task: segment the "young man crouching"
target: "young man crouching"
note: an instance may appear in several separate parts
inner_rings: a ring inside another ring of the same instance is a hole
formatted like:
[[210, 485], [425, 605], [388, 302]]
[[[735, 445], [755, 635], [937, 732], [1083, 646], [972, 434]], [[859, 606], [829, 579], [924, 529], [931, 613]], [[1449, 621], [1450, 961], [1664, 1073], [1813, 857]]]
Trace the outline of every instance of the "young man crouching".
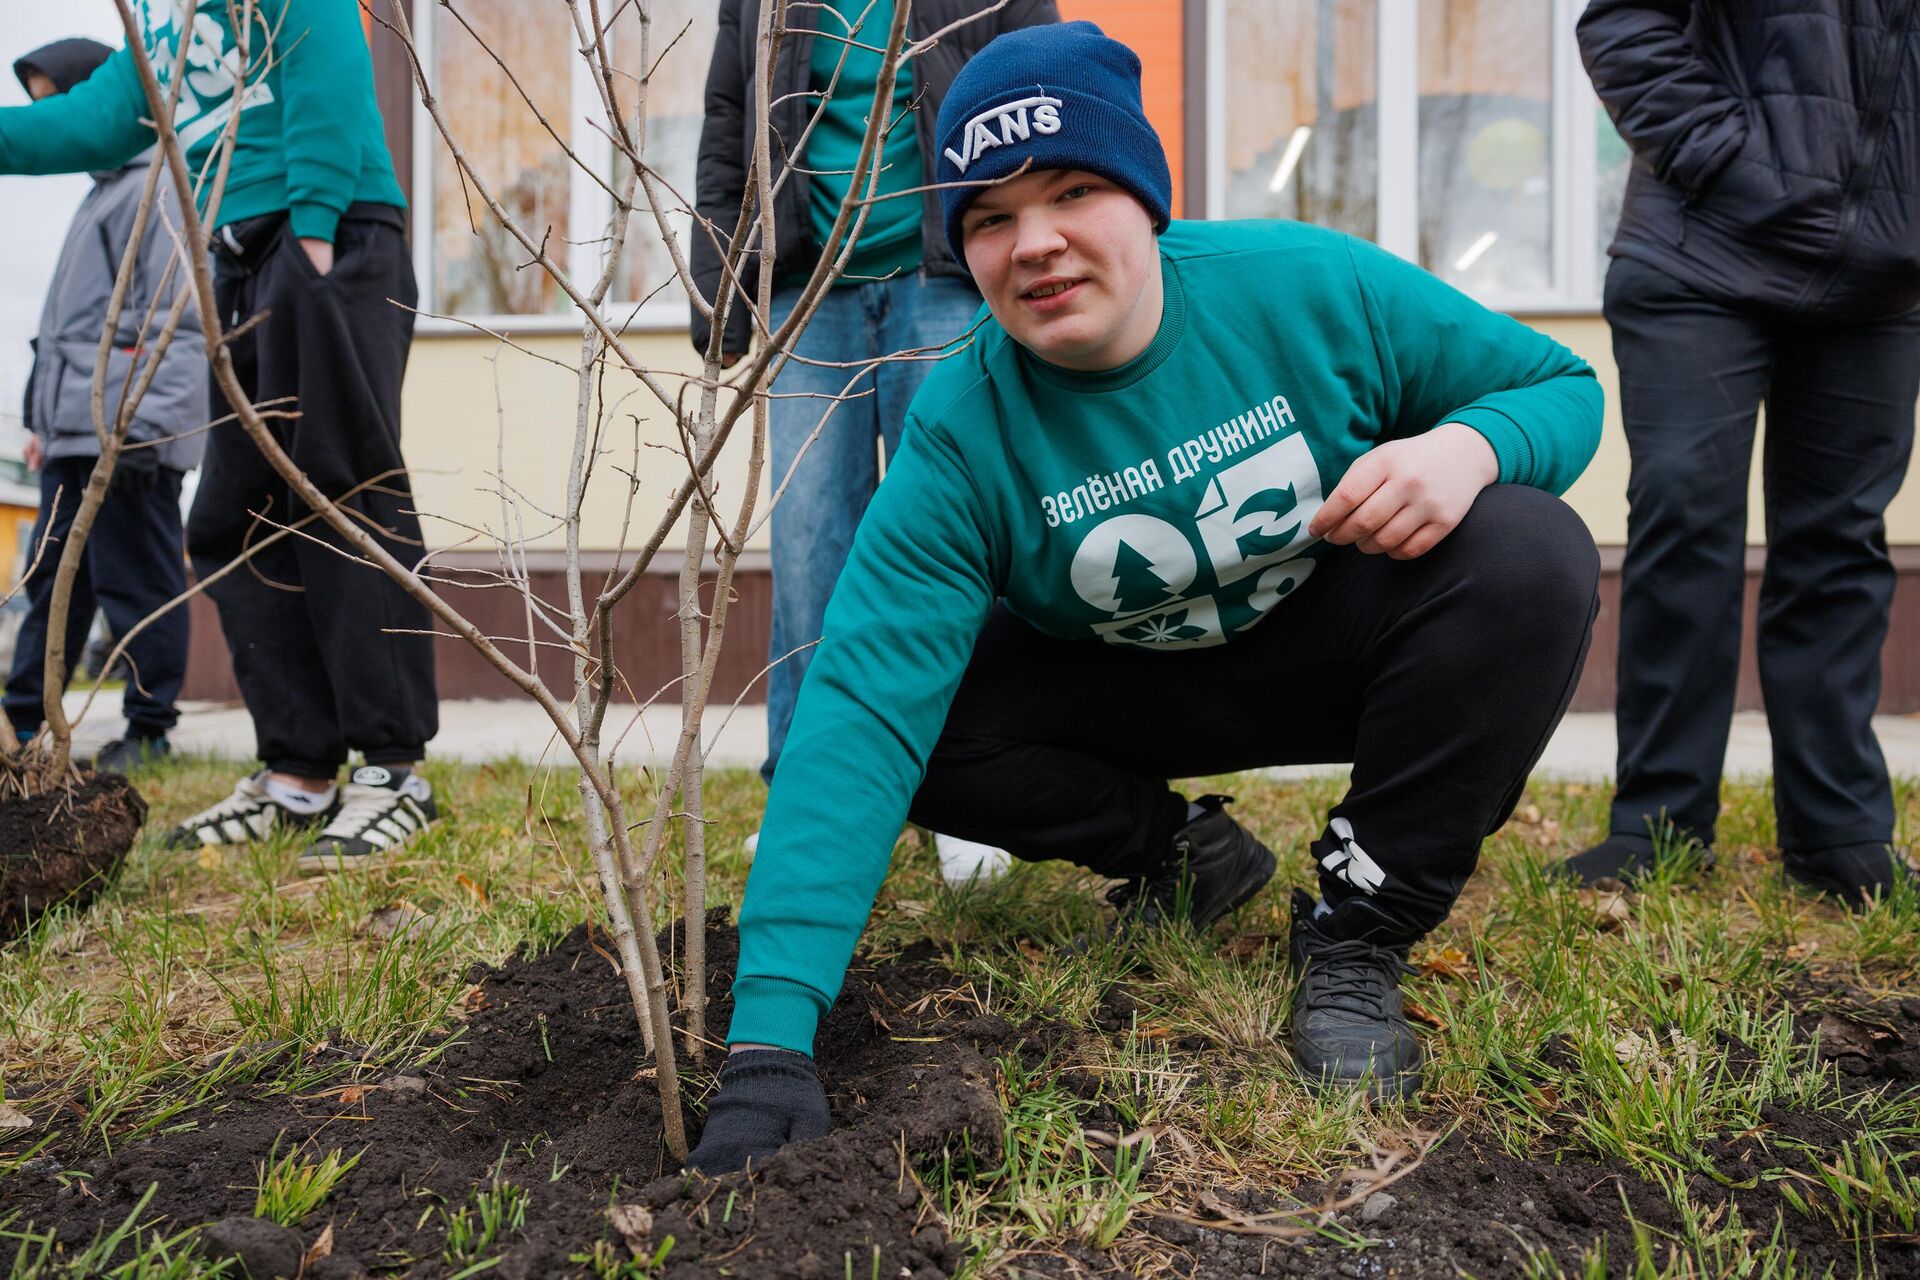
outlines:
[[1005, 848], [1025, 859], [1063, 858], [1124, 882], [1109, 900], [1141, 924], [1183, 915], [1201, 930], [1254, 895], [1274, 871], [1273, 855], [1211, 796], [1189, 801], [1167, 779], [1287, 764], [1352, 761], [1352, 783], [1313, 845], [1322, 896], [1295, 895], [1291, 960], [1303, 973], [1292, 1014], [1293, 1055], [1310, 1081], [1404, 1097], [1420, 1085], [1421, 1049], [1403, 1014], [1398, 981], [1410, 945], [1446, 918], [1488, 834], [1502, 825], [1575, 688], [1596, 608], [1597, 554], [1583, 523], [1557, 499], [1594, 453], [1602, 396], [1589, 367], [1560, 346], [1367, 243], [1294, 222], [1172, 223], [1166, 157], [1141, 108], [1138, 58], [1090, 23], [1011, 32], [988, 45], [956, 79], [939, 118], [946, 228], [992, 311], [971, 345], [937, 367], [913, 402], [901, 451], [862, 524], [803, 690], [745, 895], [730, 1056], [691, 1166], [715, 1173], [828, 1130], [827, 1106], [809, 1055], [817, 1022], [836, 996], [904, 819]]

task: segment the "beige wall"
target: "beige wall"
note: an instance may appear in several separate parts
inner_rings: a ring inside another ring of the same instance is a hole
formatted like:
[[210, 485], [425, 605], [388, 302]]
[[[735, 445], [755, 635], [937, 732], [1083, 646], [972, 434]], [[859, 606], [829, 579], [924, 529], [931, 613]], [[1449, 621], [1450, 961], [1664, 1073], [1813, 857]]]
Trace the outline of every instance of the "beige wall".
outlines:
[[[445, 548], [471, 536], [465, 525], [499, 530], [502, 520], [493, 474], [504, 420], [505, 475], [525, 498], [519, 516], [534, 547], [557, 548], [561, 541], [536, 506], [556, 513], [563, 503], [574, 419], [575, 378], [569, 371], [535, 357], [567, 362], [578, 359], [578, 336], [528, 336], [516, 340], [534, 355], [508, 349], [489, 337], [425, 335], [415, 341], [405, 393], [407, 453], [413, 465], [430, 543]], [[630, 546], [651, 528], [644, 514], [657, 510], [685, 467], [672, 448], [672, 429], [656, 401], [630, 377], [612, 377], [607, 395], [617, 406], [619, 430], [591, 493], [585, 541], [589, 547], [611, 548], [618, 540], [624, 493], [616, 467], [634, 469], [642, 481]], [[1598, 316], [1557, 316], [1528, 320], [1594, 364], [1607, 390], [1606, 421], [1598, 457], [1567, 496], [1603, 545], [1625, 540], [1627, 454], [1618, 416], [1616, 375], [1606, 325]], [[691, 373], [695, 357], [683, 333], [632, 336], [636, 356], [658, 370]], [[1910, 480], [1889, 512], [1890, 540], [1920, 545], [1920, 484]], [[745, 450], [731, 448], [718, 480], [721, 509], [731, 507], [745, 471]], [[1762, 542], [1757, 479], [1750, 500], [1749, 542]], [[748, 545], [765, 548], [764, 525]], [[635, 467], [635, 415], [642, 445]]]

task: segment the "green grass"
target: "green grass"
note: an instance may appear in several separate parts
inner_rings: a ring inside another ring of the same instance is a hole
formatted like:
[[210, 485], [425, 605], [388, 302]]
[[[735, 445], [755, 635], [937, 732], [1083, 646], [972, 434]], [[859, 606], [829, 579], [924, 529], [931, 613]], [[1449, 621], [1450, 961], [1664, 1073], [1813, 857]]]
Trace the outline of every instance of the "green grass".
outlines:
[[[1424, 973], [1407, 984], [1430, 1051], [1429, 1090], [1417, 1106], [1385, 1107], [1307, 1092], [1293, 1076], [1284, 1045], [1292, 981], [1284, 961], [1288, 890], [1312, 883], [1305, 847], [1342, 783], [1237, 777], [1190, 784], [1239, 796], [1235, 812], [1281, 856], [1282, 875], [1212, 940], [1160, 936], [1133, 952], [1103, 942], [1097, 882], [1065, 865], [1018, 866], [1000, 882], [948, 889], [918, 834], [904, 834], [866, 941], [879, 955], [930, 938], [960, 979], [942, 998], [966, 1010], [1092, 1027], [1117, 987], [1132, 1001], [1123, 1025], [1061, 1044], [1044, 1070], [1012, 1056], [998, 1064], [1007, 1125], [1000, 1153], [954, 1150], [920, 1170], [935, 1209], [968, 1248], [967, 1275], [998, 1275], [1030, 1252], [1091, 1247], [1144, 1274], [1164, 1268], [1167, 1250], [1142, 1228], [1148, 1213], [1191, 1210], [1199, 1189], [1302, 1195], [1410, 1131], [1458, 1131], [1526, 1158], [1618, 1159], [1666, 1192], [1679, 1226], [1640, 1227], [1630, 1256], [1596, 1245], [1578, 1265], [1536, 1257], [1535, 1276], [1802, 1276], [1807, 1268], [1774, 1245], [1780, 1220], [1739, 1221], [1688, 1190], [1720, 1176], [1713, 1153], [1733, 1135], [1752, 1134], [1758, 1173], [1793, 1216], [1824, 1225], [1871, 1275], [1884, 1239], [1920, 1229], [1920, 1098], [1844, 1096], [1836, 1075], [1793, 1030], [1793, 1004], [1816, 985], [1887, 997], [1920, 995], [1920, 901], [1909, 891], [1855, 915], [1786, 890], [1779, 878], [1769, 791], [1760, 785], [1726, 787], [1717, 870], [1701, 878], [1679, 848], [1615, 923], [1543, 869], [1605, 831], [1606, 788], [1539, 783], [1491, 841], [1455, 916], [1414, 953]], [[141, 776], [154, 823], [118, 881], [88, 911], [53, 910], [0, 963], [0, 1083], [53, 1082], [22, 1103], [39, 1125], [0, 1153], [0, 1178], [54, 1140], [111, 1147], [183, 1125], [193, 1106], [238, 1083], [296, 1091], [384, 1074], [457, 1026], [468, 967], [544, 951], [599, 908], [574, 786], [566, 775], [513, 764], [426, 768], [451, 818], [365, 876], [299, 878], [294, 836], [218, 856], [163, 851], [154, 833], [231, 788], [232, 764], [177, 758]], [[130, 1275], [207, 1276], [189, 1237], [156, 1235], [137, 1214], [97, 1244], [87, 1272], [24, 1224], [0, 1224], [0, 1267], [25, 1276], [97, 1274], [109, 1254], [140, 1259]], [[463, 1201], [433, 1207], [450, 1271], [490, 1268], [526, 1215], [526, 1192], [498, 1180]], [[737, 902], [747, 868], [740, 841], [757, 827], [765, 790], [749, 772], [711, 774], [707, 802], [712, 900]], [[259, 1211], [286, 1223], [310, 1216], [353, 1159], [342, 1152], [273, 1150], [259, 1169]], [[1850, 1139], [1818, 1152], [1768, 1133], [1770, 1108], [1829, 1113]], [[575, 1265], [598, 1277], [657, 1275], [669, 1259], [636, 1259], [612, 1239], [582, 1243]], [[1898, 786], [1902, 830], [1920, 829], [1920, 788]], [[375, 914], [398, 905], [416, 926], [382, 938]], [[1368, 1245], [1336, 1222], [1321, 1243], [1340, 1252]], [[865, 1276], [871, 1259], [834, 1253], [830, 1267]], [[678, 884], [667, 885], [655, 925], [677, 913]], [[350, 1059], [310, 1051], [342, 1040], [357, 1047]]]

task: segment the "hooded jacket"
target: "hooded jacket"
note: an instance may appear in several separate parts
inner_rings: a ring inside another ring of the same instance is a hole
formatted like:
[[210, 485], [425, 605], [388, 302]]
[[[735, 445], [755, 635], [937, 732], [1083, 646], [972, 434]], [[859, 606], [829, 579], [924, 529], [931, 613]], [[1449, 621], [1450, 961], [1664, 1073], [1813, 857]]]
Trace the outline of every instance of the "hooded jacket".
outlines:
[[1725, 303], [1755, 305], [1802, 319], [1857, 322], [1898, 315], [1920, 303], [1920, 0], [1591, 0], [1577, 26], [1580, 49], [1595, 89], [1634, 156], [1612, 255], [1642, 261]]
[[[150, 153], [112, 171], [94, 173], [95, 186], [83, 199], [69, 227], [43, 307], [24, 404], [25, 424], [41, 439], [46, 458], [93, 457], [100, 452], [92, 415], [91, 386], [109, 299], [132, 229], [150, 163]], [[129, 441], [165, 441], [153, 447], [160, 465], [186, 471], [199, 462], [208, 414], [208, 375], [199, 316], [191, 302], [129, 428]], [[151, 311], [155, 318], [143, 340], [151, 341], [178, 291], [188, 288], [183, 269], [175, 267], [163, 297], [157, 297], [182, 219], [171, 183], [161, 181], [109, 355], [104, 395], [109, 422], [141, 359], [142, 326]], [[13, 64], [23, 86], [31, 69], [47, 74], [63, 94], [99, 66], [109, 51], [89, 41], [67, 40], [36, 51]]]
[[[696, 185], [696, 212], [716, 229], [713, 238], [697, 231], [690, 238], [690, 270], [703, 296], [711, 302], [719, 292], [725, 246], [739, 215], [754, 146], [751, 105], [760, 0], [719, 0], [718, 29], [705, 91], [705, 115], [699, 146]], [[1055, 0], [1011, 0], [1004, 7], [956, 27], [913, 61], [920, 99], [914, 125], [927, 175], [935, 172], [934, 126], [945, 94], [964, 63], [1001, 32], [1059, 20]], [[816, 100], [808, 93], [816, 10], [797, 4], [788, 9], [789, 28], [770, 76], [770, 127], [776, 184], [789, 167], [789, 149], [801, 140]], [[812, 272], [821, 248], [813, 242], [807, 178], [796, 170], [774, 192], [776, 278], [784, 280]], [[929, 189], [921, 195], [923, 268], [931, 274], [969, 278], [947, 247], [938, 190]], [[923, 39], [981, 11], [979, 0], [916, 0], [908, 19], [908, 38]], [[748, 310], [736, 298], [729, 311], [724, 351], [746, 352], [750, 344]], [[704, 352], [711, 332], [711, 323], [692, 308], [691, 335], [695, 348]], [[743, 282], [748, 298], [755, 295], [758, 260], [744, 263]]]

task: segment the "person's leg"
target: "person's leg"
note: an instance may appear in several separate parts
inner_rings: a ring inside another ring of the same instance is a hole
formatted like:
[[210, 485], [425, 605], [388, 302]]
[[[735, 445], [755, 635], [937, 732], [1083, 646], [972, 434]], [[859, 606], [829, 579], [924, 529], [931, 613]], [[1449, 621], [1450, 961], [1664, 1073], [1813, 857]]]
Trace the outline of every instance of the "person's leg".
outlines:
[[[89, 456], [47, 460], [40, 475], [40, 508], [27, 553], [30, 564], [37, 553], [39, 558], [21, 587], [29, 606], [17, 637], [4, 696], [5, 710], [15, 734], [32, 735], [44, 721], [43, 706], [45, 648], [48, 634], [48, 616], [55, 577], [67, 535], [95, 460]], [[85, 559], [75, 577], [65, 631], [65, 653], [69, 677], [80, 656], [96, 607]]]
[[[249, 562], [207, 588], [217, 608], [239, 688], [255, 728], [258, 755], [271, 774], [323, 789], [331, 784], [347, 754], [330, 686], [311, 627], [291, 536], [256, 549], [262, 539], [309, 512], [293, 509], [291, 493], [237, 423], [223, 423], [209, 431], [200, 479], [187, 523], [187, 544], [195, 575], [204, 580], [249, 549], [255, 551]], [[216, 298], [223, 316], [247, 318], [266, 307], [273, 312], [264, 322], [240, 334], [229, 346], [238, 380], [255, 403], [284, 411], [299, 393], [297, 346], [300, 329], [287, 287], [287, 264], [278, 252], [266, 252], [256, 272], [246, 273], [224, 258], [217, 259]], [[284, 447], [295, 437], [294, 419], [273, 416], [268, 424]], [[215, 382], [211, 402], [219, 413], [226, 400]]]
[[[298, 328], [262, 331], [262, 345], [296, 370], [302, 418], [292, 438], [292, 458], [322, 491], [360, 518], [356, 522], [402, 564], [417, 561], [426, 549], [401, 449], [401, 388], [413, 330], [410, 306], [417, 297], [410, 255], [399, 225], [350, 215], [338, 223], [333, 270], [319, 278], [294, 239], [284, 239], [276, 259], [291, 278], [282, 297], [298, 310]], [[293, 545], [307, 622], [346, 748], [362, 753], [367, 763], [397, 771], [418, 761], [438, 727], [431, 619], [425, 608], [377, 568], [367, 564], [331, 528], [317, 522]]]
[[878, 418], [887, 458], [893, 457], [911, 400], [939, 358], [942, 349], [962, 338], [968, 331], [982, 303], [978, 293], [967, 280], [913, 272], [883, 283], [885, 303], [879, 338], [880, 353], [902, 355], [880, 367], [876, 375]]
[[[872, 374], [856, 378], [855, 362], [872, 357], [878, 339], [862, 286], [829, 290], [774, 383], [768, 413], [771, 482], [776, 496], [770, 519], [773, 597], [768, 680], [768, 756], [761, 775], [770, 780], [783, 748], [798, 692], [821, 632], [826, 605], [852, 545], [854, 531], [878, 482], [878, 430]], [[775, 326], [784, 322], [799, 298], [798, 289], [777, 290], [773, 306]]]
[[1798, 328], [1782, 342], [1768, 407], [1765, 458], [1768, 551], [1758, 618], [1758, 656], [1773, 745], [1778, 832], [1790, 875], [1853, 900], [1892, 886], [1893, 803], [1887, 768], [1871, 723], [1881, 689], [1881, 660], [1895, 583], [1886, 545], [1885, 510], [1905, 476], [1913, 442], [1916, 393], [1920, 390], [1920, 319], [1910, 317], [1875, 325], [1840, 328]]
[[[185, 592], [186, 580], [179, 502], [182, 474], [163, 466], [150, 489], [137, 493], [114, 494], [101, 508], [86, 550], [96, 596], [115, 636], [125, 635], [162, 605]], [[189, 639], [188, 609], [174, 609], [135, 635], [126, 649], [132, 671], [123, 698], [129, 740], [164, 738], [178, 720], [176, 701], [185, 676]]]
[[1112, 877], [1150, 874], [1167, 858], [1168, 838], [1187, 818], [1186, 802], [1165, 780], [1283, 764], [1353, 761], [1352, 784], [1313, 847], [1329, 904], [1367, 898], [1411, 941], [1443, 920], [1475, 864], [1481, 841], [1506, 820], [1577, 683], [1594, 612], [1598, 558], [1583, 523], [1561, 501], [1536, 490], [1500, 485], [1484, 491], [1464, 522], [1426, 556], [1404, 562], [1333, 548], [1299, 590], [1252, 630], [1223, 646], [1169, 653], [1045, 637], [1001, 609], [981, 637], [911, 810], [913, 821], [1006, 848], [1023, 859], [1063, 858]]
[[1622, 570], [1617, 694], [1618, 778], [1608, 841], [1567, 864], [1583, 880], [1644, 870], [1654, 849], [1651, 831], [1669, 827], [1711, 846], [1737, 679], [1743, 590], [1747, 483], [1757, 409], [1771, 374], [1773, 340], [1766, 323], [1718, 305], [1650, 267], [1618, 258], [1609, 271], [1605, 305], [1621, 377], [1621, 409], [1630, 451], [1628, 543]]

